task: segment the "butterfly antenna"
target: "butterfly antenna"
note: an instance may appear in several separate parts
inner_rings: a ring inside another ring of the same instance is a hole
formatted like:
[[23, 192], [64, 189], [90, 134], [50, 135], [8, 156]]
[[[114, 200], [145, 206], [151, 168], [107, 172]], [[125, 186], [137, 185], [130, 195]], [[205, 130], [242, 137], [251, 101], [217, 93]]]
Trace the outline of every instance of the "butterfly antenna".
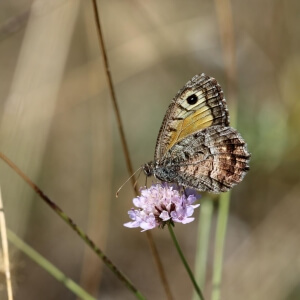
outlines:
[[[141, 167], [139, 168], [125, 181], [117, 191], [116, 194], [116, 198], [118, 198], [118, 195], [120, 191], [127, 182], [140, 170], [142, 171], [141, 169], [143, 168]], [[137, 179], [135, 183], [134, 184], [134, 188], [137, 182]], [[139, 174], [140, 176], [141, 171]]]

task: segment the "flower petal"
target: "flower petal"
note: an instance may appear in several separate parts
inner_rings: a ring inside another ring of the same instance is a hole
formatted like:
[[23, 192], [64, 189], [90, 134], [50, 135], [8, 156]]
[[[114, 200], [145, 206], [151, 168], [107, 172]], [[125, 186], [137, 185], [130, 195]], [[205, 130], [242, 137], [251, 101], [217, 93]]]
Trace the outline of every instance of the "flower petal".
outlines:
[[128, 213], [129, 217], [132, 221], [124, 224], [125, 227], [131, 228], [140, 227], [143, 231], [151, 229], [164, 224], [161, 224], [170, 220], [184, 224], [190, 223], [195, 219], [190, 216], [192, 216], [195, 208], [199, 207], [200, 204], [192, 205], [197, 199], [197, 195], [191, 194], [190, 190], [188, 196], [179, 192], [179, 188], [174, 185], [170, 185], [166, 183], [156, 184], [147, 189], [145, 188], [141, 189], [141, 195], [133, 199], [133, 203], [137, 209], [131, 209]]
[[167, 211], [163, 211], [159, 216], [163, 221], [166, 221], [170, 219], [171, 218], [168, 212]]

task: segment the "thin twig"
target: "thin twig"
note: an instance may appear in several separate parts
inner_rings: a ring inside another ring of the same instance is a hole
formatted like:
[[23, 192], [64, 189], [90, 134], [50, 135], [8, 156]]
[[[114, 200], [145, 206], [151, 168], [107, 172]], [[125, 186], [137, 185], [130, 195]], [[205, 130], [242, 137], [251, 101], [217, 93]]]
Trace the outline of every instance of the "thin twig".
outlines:
[[[109, 90], [111, 98], [113, 105], [114, 111], [116, 115], [118, 130], [120, 134], [122, 146], [124, 152], [126, 163], [127, 168], [130, 175], [134, 173], [134, 172], [130, 158], [129, 152], [122, 123], [120, 112], [118, 105], [114, 88], [111, 74], [107, 56], [101, 27], [99, 14], [98, 12], [97, 1], [93, 0], [92, 2], [97, 31], [99, 41], [105, 68], [107, 80], [109, 85]], [[135, 180], [135, 176], [131, 177], [132, 186], [134, 186]], [[138, 191], [135, 187], [135, 193], [138, 194]]]
[[109, 259], [94, 243], [74, 222], [71, 218], [64, 213], [61, 208], [54, 203], [49, 197], [44, 194], [42, 190], [27, 177], [17, 166], [2, 153], [0, 151], [0, 158], [14, 170], [44, 201], [48, 205], [53, 209], [56, 214], [57, 214], [69, 225], [102, 260], [109, 269], [126, 285], [128, 289], [132, 291], [138, 299], [145, 299], [145, 298], [130, 281]]
[[[110, 70], [104, 41], [101, 26], [98, 6], [96, 0], [92, 0], [95, 20], [96, 24], [97, 32], [103, 59], [104, 64], [112, 102], [117, 121], [117, 124], [121, 139], [122, 146], [125, 157], [127, 167], [129, 175], [132, 175], [134, 171], [132, 165], [126, 140], [122, 122], [120, 113], [113, 84], [112, 78]], [[161, 281], [164, 287], [166, 295], [169, 300], [173, 299], [169, 285], [167, 281], [166, 275], [156, 247], [151, 233], [147, 231], [147, 237], [153, 257], [157, 267]], [[135, 176], [132, 176], [131, 179], [132, 186], [134, 190], [136, 195], [139, 193], [135, 184]]]
[[0, 228], [2, 245], [3, 253], [3, 258], [5, 274], [6, 278], [7, 290], [8, 300], [13, 300], [13, 296], [11, 278], [10, 268], [9, 257], [9, 252], [8, 248], [7, 237], [6, 226], [5, 217], [2, 199], [2, 194], [0, 189]]

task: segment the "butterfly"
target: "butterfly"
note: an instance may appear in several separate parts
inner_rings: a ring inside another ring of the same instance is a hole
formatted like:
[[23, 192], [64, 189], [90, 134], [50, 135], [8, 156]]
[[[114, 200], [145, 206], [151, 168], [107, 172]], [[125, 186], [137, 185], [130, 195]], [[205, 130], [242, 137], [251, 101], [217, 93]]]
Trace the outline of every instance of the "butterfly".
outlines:
[[180, 186], [194, 189], [200, 191], [206, 191], [215, 193], [226, 192], [238, 183], [242, 181], [249, 168], [250, 153], [248, 152], [246, 143], [237, 130], [229, 126], [229, 115], [222, 89], [215, 79], [202, 73], [201, 75], [196, 75], [176, 94], [168, 108], [162, 123], [156, 143], [154, 160], [143, 165], [142, 168], [147, 177], [153, 176], [162, 181], [174, 183]]

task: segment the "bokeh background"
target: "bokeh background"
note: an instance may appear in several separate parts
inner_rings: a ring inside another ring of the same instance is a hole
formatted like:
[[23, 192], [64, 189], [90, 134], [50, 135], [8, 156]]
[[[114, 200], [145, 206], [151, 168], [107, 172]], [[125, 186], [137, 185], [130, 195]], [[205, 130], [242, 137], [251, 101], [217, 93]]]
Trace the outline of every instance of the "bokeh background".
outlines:
[[[193, 75], [204, 72], [216, 78], [222, 86], [231, 113], [236, 112], [236, 126], [247, 142], [251, 154], [251, 170], [242, 183], [233, 189], [225, 251], [223, 279], [221, 289], [222, 299], [239, 300], [255, 300], [259, 299], [290, 300], [300, 299], [300, 181], [299, 104], [300, 63], [300, 2], [296, 0], [234, 0], [230, 2], [234, 36], [232, 48], [236, 75], [235, 100], [229, 98], [226, 57], [223, 38], [232, 38], [222, 31], [222, 1], [189, 0], [185, 1], [99, 0], [100, 14], [112, 75], [132, 160], [135, 168], [152, 159], [158, 131], [167, 106], [174, 95]], [[127, 210], [132, 207], [133, 193], [129, 184], [123, 188], [117, 200], [114, 193], [128, 176], [98, 43], [91, 0], [12, 0], [0, 2], [0, 150], [11, 159], [53, 200], [86, 231], [92, 238], [149, 299], [165, 299], [144, 233], [122, 227], [128, 221]], [[80, 240], [74, 232], [49, 209], [14, 172], [1, 161], [0, 166], [0, 185], [8, 227], [70, 277], [100, 299], [135, 299], [132, 295]], [[15, 299], [77, 299], [73, 294], [9, 243]], [[166, 230], [155, 229], [153, 233], [176, 299], [190, 299], [193, 289]], [[194, 264], [199, 214], [197, 210], [195, 223], [176, 226], [175, 231], [190, 264]], [[215, 218], [214, 216], [207, 268], [207, 282], [203, 293], [210, 298]], [[4, 277], [2, 272], [0, 299], [6, 299]]]

